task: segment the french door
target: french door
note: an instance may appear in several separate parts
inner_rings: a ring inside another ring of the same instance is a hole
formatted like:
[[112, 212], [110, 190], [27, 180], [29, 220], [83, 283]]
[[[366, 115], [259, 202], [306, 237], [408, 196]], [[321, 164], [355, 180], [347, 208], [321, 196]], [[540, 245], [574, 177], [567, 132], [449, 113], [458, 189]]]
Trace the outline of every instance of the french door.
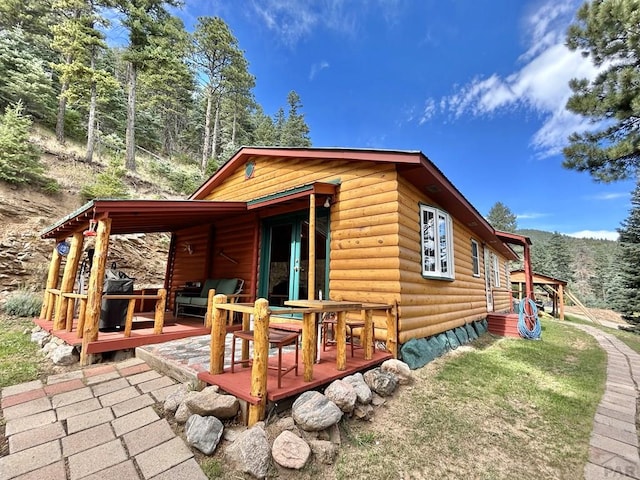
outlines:
[[314, 285], [309, 286], [309, 220], [308, 213], [289, 215], [266, 221], [263, 226], [263, 238], [261, 256], [261, 267], [259, 291], [260, 296], [268, 299], [271, 306], [282, 306], [285, 300], [309, 299], [309, 288], [313, 289], [311, 298], [327, 297], [328, 275], [328, 252], [329, 248], [328, 229], [329, 216], [323, 212], [318, 212], [315, 230], [315, 278]]

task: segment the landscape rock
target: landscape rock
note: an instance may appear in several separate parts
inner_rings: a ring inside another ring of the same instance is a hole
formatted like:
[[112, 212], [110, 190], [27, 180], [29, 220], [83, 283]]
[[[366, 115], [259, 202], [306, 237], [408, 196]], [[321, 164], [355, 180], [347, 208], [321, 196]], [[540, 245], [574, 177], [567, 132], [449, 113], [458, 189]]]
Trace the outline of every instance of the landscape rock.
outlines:
[[357, 398], [356, 392], [353, 386], [349, 383], [339, 380], [333, 382], [325, 389], [324, 393], [327, 398], [333, 402], [345, 413], [351, 413], [354, 409]]
[[381, 368], [382, 371], [390, 372], [396, 375], [397, 378], [400, 385], [410, 384], [413, 380], [412, 371], [406, 363], [396, 359], [389, 359], [382, 363]]
[[372, 398], [371, 406], [377, 407], [382, 405], [386, 403], [386, 399], [374, 392]]
[[355, 408], [353, 413], [355, 417], [361, 420], [371, 420], [373, 415], [374, 410], [372, 405], [368, 404], [357, 404]]
[[339, 450], [339, 446], [329, 441], [321, 440], [313, 440], [309, 442], [309, 446], [314, 456], [319, 463], [330, 465], [334, 463], [337, 457]]
[[311, 454], [311, 450], [307, 442], [290, 431], [284, 430], [275, 440], [272, 447], [272, 457], [276, 463], [283, 467], [292, 469], [299, 470], [305, 466]]
[[182, 384], [177, 387], [175, 391], [169, 394], [165, 399], [164, 405], [164, 410], [167, 412], [175, 413], [178, 408], [185, 398], [189, 390], [188, 384]]
[[267, 437], [264, 429], [259, 426], [253, 426], [253, 427], [239, 434], [237, 439], [226, 449], [225, 453], [228, 459], [234, 464], [237, 469], [249, 474], [256, 478], [261, 479], [265, 478], [267, 474], [271, 458], [271, 451]]
[[296, 423], [301, 429], [309, 431], [316, 431], [323, 430], [336, 423], [342, 418], [342, 411], [331, 401], [324, 395], [315, 391], [307, 391], [300, 395], [293, 404], [292, 409], [292, 415]]
[[271, 424], [268, 429], [269, 434], [271, 438], [277, 437], [284, 431], [290, 431], [299, 436], [301, 433], [300, 429], [296, 426], [293, 417], [289, 416], [284, 417], [280, 418]]
[[372, 392], [370, 388], [366, 383], [361, 373], [356, 373], [356, 374], [343, 378], [342, 380], [352, 385], [356, 393], [357, 397], [357, 401], [362, 404], [367, 404], [371, 402], [372, 396]]
[[192, 413], [204, 416], [214, 416], [221, 419], [227, 419], [234, 418], [237, 414], [239, 410], [239, 402], [235, 396], [231, 395], [226, 395], [220, 394], [216, 389], [206, 388], [205, 389], [185, 399], [185, 402]]
[[211, 455], [215, 450], [222, 436], [224, 428], [222, 422], [215, 417], [211, 416], [204, 417], [193, 413], [188, 419], [185, 426], [185, 432], [187, 441], [189, 445], [196, 448], [206, 455]]
[[37, 343], [39, 347], [43, 347], [50, 340], [51, 336], [49, 333], [43, 330], [38, 330], [40, 331], [33, 332], [31, 335], [31, 342]]
[[197, 394], [198, 392], [189, 391], [186, 394], [182, 402], [178, 407], [176, 411], [174, 416], [176, 421], [180, 424], [184, 424], [192, 414], [192, 413], [188, 406], [187, 401], [189, 398]]
[[397, 387], [398, 385], [398, 379], [395, 374], [383, 371], [380, 367], [365, 372], [364, 379], [368, 386], [375, 392], [383, 397], [392, 395]]
[[50, 358], [55, 365], [60, 365], [64, 366], [71, 365], [79, 361], [79, 355], [75, 351], [74, 347], [70, 345], [61, 345], [56, 348], [51, 354]]

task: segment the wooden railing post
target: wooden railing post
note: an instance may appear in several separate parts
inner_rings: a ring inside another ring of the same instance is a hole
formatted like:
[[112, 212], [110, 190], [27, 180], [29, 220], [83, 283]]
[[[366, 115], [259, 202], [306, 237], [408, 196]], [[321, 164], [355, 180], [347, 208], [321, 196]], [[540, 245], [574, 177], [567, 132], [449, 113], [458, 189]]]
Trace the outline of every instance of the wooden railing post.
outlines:
[[310, 382], [313, 378], [313, 369], [316, 353], [316, 338], [315, 313], [305, 312], [303, 316], [302, 343], [303, 366], [304, 370], [303, 377], [305, 382]]
[[166, 302], [167, 292], [165, 288], [160, 288], [157, 293], [159, 297], [156, 302], [155, 308], [154, 325], [154, 334], [161, 334], [163, 330]]
[[126, 316], [124, 334], [125, 337], [130, 337], [131, 333], [134, 313], [136, 300], [134, 299], [129, 299], [128, 306]]
[[269, 317], [268, 299], [260, 298], [255, 301], [254, 320], [254, 333], [253, 362], [251, 376], [251, 396], [261, 399], [257, 404], [251, 404], [249, 408], [248, 425], [250, 427], [264, 419], [266, 406], [268, 357], [269, 344], [268, 339]]
[[[249, 359], [249, 341], [243, 339], [241, 349], [241, 359], [244, 361]], [[245, 331], [250, 330], [250, 313], [242, 313], [242, 330]]]
[[395, 301], [395, 308], [388, 308], [386, 311], [386, 321], [387, 331], [386, 348], [388, 352], [392, 353], [394, 358], [398, 358], [397, 345], [398, 345], [397, 336], [397, 319], [398, 305]]
[[209, 309], [213, 310], [213, 319], [211, 329], [210, 365], [210, 374], [217, 374], [223, 373], [224, 369], [224, 357], [226, 330], [226, 323], [228, 314], [227, 310], [216, 308], [217, 304], [227, 303], [227, 296], [222, 294], [218, 294], [213, 297], [212, 301], [209, 305]]
[[57, 249], [57, 242], [54, 246], [52, 256], [49, 267], [43, 301], [40, 317], [41, 319], [45, 318], [50, 319], [50, 313], [53, 308], [54, 298], [49, 289], [55, 289], [57, 286], [61, 261], [61, 257]]
[[205, 327], [207, 328], [211, 328], [212, 324], [212, 312], [213, 298], [216, 294], [215, 289], [211, 289], [208, 291], [207, 304], [207, 308], [205, 316]]
[[371, 360], [373, 355], [373, 342], [376, 338], [372, 338], [373, 320], [373, 311], [370, 309], [363, 309], [362, 312], [362, 321], [364, 322], [364, 326], [361, 333], [361, 343], [364, 349], [364, 356], [365, 360]]
[[67, 256], [62, 280], [60, 288], [61, 293], [57, 306], [53, 328], [55, 330], [61, 330], [65, 328], [67, 323], [66, 319], [71, 310], [67, 306], [70, 299], [61, 294], [73, 292], [73, 290], [82, 249], [84, 238], [81, 232], [75, 232], [72, 237], [69, 254]]
[[337, 370], [342, 371], [346, 369], [346, 311], [338, 311], [337, 314], [336, 337], [336, 366]]
[[85, 320], [87, 303], [87, 298], [85, 295], [80, 301], [79, 313], [77, 331], [77, 338], [83, 338]]

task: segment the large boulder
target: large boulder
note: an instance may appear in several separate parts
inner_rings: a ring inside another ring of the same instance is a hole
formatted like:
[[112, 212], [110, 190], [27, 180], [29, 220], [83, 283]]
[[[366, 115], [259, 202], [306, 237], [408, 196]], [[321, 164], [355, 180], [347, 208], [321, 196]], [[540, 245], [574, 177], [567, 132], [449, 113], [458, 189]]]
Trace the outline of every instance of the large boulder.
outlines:
[[75, 363], [79, 360], [79, 356], [72, 345], [61, 345], [51, 352], [50, 357], [52, 361], [55, 365], [67, 366]]
[[274, 461], [279, 465], [283, 467], [298, 470], [302, 469], [306, 465], [311, 453], [311, 449], [307, 443], [301, 438], [290, 431], [284, 430], [275, 440], [271, 450]]
[[189, 445], [196, 448], [206, 455], [211, 455], [217, 446], [222, 436], [224, 428], [222, 422], [215, 417], [211, 416], [204, 417], [196, 414], [190, 416], [185, 425], [185, 432], [187, 441]]
[[343, 381], [352, 385], [356, 393], [357, 397], [357, 401], [362, 404], [369, 404], [372, 399], [372, 393], [370, 387], [365, 383], [362, 373], [357, 373], [350, 376], [348, 376], [342, 379]]
[[235, 466], [235, 468], [251, 475], [256, 478], [261, 479], [266, 478], [271, 458], [271, 451], [265, 430], [259, 426], [255, 426], [239, 434], [235, 441], [225, 451], [227, 457]]
[[311, 440], [309, 443], [312, 452], [317, 461], [321, 463], [330, 465], [334, 463], [337, 457], [339, 450], [338, 445], [330, 441], [322, 440]]
[[364, 379], [368, 386], [375, 392], [381, 396], [385, 397], [393, 394], [398, 385], [398, 379], [395, 374], [388, 371], [383, 371], [380, 367], [367, 371], [364, 375]]
[[189, 387], [188, 384], [181, 384], [171, 393], [165, 398], [164, 404], [164, 408], [165, 412], [175, 413], [179, 406], [184, 401], [185, 397], [189, 391]]
[[357, 394], [352, 384], [339, 380], [337, 380], [333, 382], [325, 389], [324, 394], [327, 398], [337, 405], [343, 412], [348, 413], [353, 412], [357, 398]]
[[324, 395], [315, 391], [307, 391], [300, 395], [293, 404], [292, 409], [292, 415], [297, 425], [302, 429], [308, 431], [316, 431], [323, 430], [338, 422], [342, 416], [342, 411], [331, 401]]
[[235, 396], [231, 395], [224, 395], [219, 393], [217, 388], [208, 387], [186, 399], [185, 402], [192, 413], [204, 416], [214, 416], [221, 419], [227, 419], [234, 418], [237, 414], [239, 410], [239, 402]]
[[389, 359], [382, 363], [381, 367], [381, 371], [393, 373], [397, 377], [400, 384], [402, 385], [411, 383], [413, 379], [411, 370], [406, 363], [396, 359]]

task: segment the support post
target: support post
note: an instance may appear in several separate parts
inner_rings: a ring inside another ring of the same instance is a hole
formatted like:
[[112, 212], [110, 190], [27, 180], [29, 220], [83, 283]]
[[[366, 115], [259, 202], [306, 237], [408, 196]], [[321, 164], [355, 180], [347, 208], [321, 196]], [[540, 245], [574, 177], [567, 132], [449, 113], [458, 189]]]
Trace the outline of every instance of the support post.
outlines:
[[337, 314], [336, 337], [336, 370], [342, 371], [346, 369], [346, 311], [338, 311]]
[[316, 235], [316, 215], [315, 194], [311, 192], [310, 196], [309, 219], [308, 246], [309, 250], [308, 255], [308, 299], [311, 300], [315, 299], [315, 276], [316, 272], [315, 269]]
[[397, 331], [398, 333], [397, 324], [397, 317], [398, 305], [396, 300], [395, 304], [395, 308], [390, 308], [386, 310], [386, 321], [387, 331], [386, 348], [388, 352], [392, 353], [393, 357], [397, 359], [398, 357], [398, 351], [397, 353], [398, 346]]
[[249, 410], [248, 426], [251, 427], [256, 423], [264, 419], [265, 415], [267, 395], [267, 382], [268, 354], [269, 344], [268, 339], [269, 317], [268, 299], [260, 298], [255, 301], [254, 316], [254, 341], [253, 362], [251, 376], [251, 396], [255, 397], [260, 399], [258, 403], [250, 405]]
[[69, 253], [67, 257], [60, 289], [61, 294], [57, 305], [53, 328], [55, 330], [61, 330], [66, 328], [67, 322], [66, 317], [69, 312], [67, 307], [70, 299], [62, 295], [65, 293], [70, 293], [73, 291], [84, 240], [84, 238], [81, 232], [77, 232], [73, 234]]
[[77, 334], [78, 339], [83, 337], [86, 314], [87, 302], [87, 297], [85, 296], [80, 299], [79, 315], [78, 319]]
[[56, 239], [56, 245], [54, 245], [53, 251], [49, 267], [43, 301], [42, 307], [40, 315], [40, 319], [49, 318], [47, 312], [51, 312], [55, 297], [48, 290], [57, 288], [59, 272], [61, 261], [61, 257], [56, 248], [58, 242]]
[[128, 306], [126, 315], [124, 335], [126, 337], [130, 337], [132, 328], [133, 319], [136, 299], [129, 299]]
[[163, 333], [163, 331], [167, 292], [166, 289], [162, 288], [158, 290], [158, 294], [159, 298], [157, 299], [155, 307], [154, 324], [154, 334], [158, 335]]
[[215, 289], [210, 289], [208, 290], [207, 301], [207, 308], [205, 316], [205, 328], [211, 328], [212, 324], [212, 308], [213, 302], [214, 304], [213, 298], [216, 294]]
[[99, 219], [95, 239], [95, 250], [89, 279], [87, 305], [80, 362], [83, 367], [91, 363], [91, 359], [87, 351], [89, 343], [97, 340], [101, 310], [101, 303], [103, 291], [105, 270], [106, 266], [111, 222], [110, 218]]
[[364, 322], [364, 326], [361, 335], [361, 342], [363, 346], [364, 350], [364, 356], [365, 360], [371, 360], [373, 356], [373, 342], [376, 338], [372, 338], [373, 320], [373, 311], [369, 309], [364, 309], [366, 310], [362, 310], [362, 321]]
[[227, 317], [229, 313], [227, 310], [216, 308], [215, 305], [220, 304], [227, 303], [227, 296], [222, 294], [217, 294], [212, 299], [211, 303], [208, 304], [213, 313], [212, 317], [210, 359], [210, 374], [217, 374], [223, 373], [224, 369], [224, 355]]
[[[243, 338], [241, 346], [241, 359], [246, 362], [249, 358], [249, 341], [244, 339]], [[250, 330], [250, 313], [242, 313], [242, 331], [246, 331]], [[242, 364], [245, 365], [245, 363]]]
[[564, 287], [561, 283], [558, 286], [558, 294], [559, 312], [559, 316], [560, 320], [564, 320]]
[[315, 313], [310, 313], [308, 312], [303, 314], [302, 344], [303, 370], [304, 382], [310, 382], [313, 378], [313, 366], [315, 361], [316, 349], [316, 338]]

